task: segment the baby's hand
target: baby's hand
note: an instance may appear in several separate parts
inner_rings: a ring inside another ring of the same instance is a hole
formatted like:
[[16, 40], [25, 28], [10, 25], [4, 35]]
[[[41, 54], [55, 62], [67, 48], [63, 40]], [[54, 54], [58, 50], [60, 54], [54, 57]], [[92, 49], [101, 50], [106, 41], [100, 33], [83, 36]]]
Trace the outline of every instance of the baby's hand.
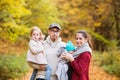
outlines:
[[61, 58], [66, 60], [73, 61], [74, 59], [72, 55], [70, 54], [63, 54], [62, 53]]

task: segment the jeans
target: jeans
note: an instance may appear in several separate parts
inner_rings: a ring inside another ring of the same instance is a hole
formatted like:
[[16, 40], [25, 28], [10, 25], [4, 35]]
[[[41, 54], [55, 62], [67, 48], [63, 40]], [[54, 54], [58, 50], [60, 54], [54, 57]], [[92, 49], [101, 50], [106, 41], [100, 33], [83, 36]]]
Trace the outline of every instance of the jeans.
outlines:
[[46, 73], [45, 80], [50, 80], [51, 76], [51, 72], [52, 70], [50, 66], [48, 64], [46, 67]]
[[37, 70], [38, 69], [33, 69], [33, 72], [31, 76], [30, 80], [34, 80], [36, 76]]
[[[35, 80], [50, 80], [51, 76], [51, 72], [52, 70], [50, 66], [48, 64], [46, 67], [46, 72], [45, 79], [38, 78]], [[36, 76], [37, 72], [37, 69], [34, 69], [32, 74], [30, 80], [34, 80]]]

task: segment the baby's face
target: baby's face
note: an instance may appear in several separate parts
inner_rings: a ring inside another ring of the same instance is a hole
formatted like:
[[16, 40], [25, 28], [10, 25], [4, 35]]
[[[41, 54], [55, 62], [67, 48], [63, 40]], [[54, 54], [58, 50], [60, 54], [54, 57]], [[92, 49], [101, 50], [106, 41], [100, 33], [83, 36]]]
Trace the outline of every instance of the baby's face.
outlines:
[[75, 51], [69, 51], [70, 55], [71, 54]]

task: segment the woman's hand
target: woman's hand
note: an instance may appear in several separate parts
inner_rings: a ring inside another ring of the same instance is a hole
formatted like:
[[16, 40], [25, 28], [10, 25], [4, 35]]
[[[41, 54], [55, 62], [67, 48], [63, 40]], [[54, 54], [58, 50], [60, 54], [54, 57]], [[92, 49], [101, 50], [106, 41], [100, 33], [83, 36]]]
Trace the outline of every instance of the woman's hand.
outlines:
[[62, 54], [61, 57], [63, 59], [71, 61], [70, 62], [74, 61], [74, 59], [72, 55], [73, 54]]

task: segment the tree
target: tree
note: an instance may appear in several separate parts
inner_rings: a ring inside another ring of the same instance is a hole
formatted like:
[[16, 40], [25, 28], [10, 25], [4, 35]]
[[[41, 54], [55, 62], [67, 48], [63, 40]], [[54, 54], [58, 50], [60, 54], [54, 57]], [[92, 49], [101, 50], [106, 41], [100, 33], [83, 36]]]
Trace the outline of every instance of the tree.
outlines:
[[1, 1], [0, 2], [0, 16], [1, 14], [0, 19], [0, 34], [1, 32], [0, 36], [1, 40], [6, 41], [4, 40], [9, 41], [9, 40], [11, 41], [15, 41], [17, 39], [18, 35], [22, 35], [26, 33], [27, 30], [21, 22], [21, 17], [28, 15], [30, 15], [30, 11], [27, 9], [26, 8], [25, 0], [16, 0], [18, 1], [10, 0], [3, 0]]
[[117, 34], [117, 38], [116, 38], [118, 42], [118, 46], [120, 46], [120, 0], [112, 0], [112, 3], [114, 11], [114, 15], [115, 21], [114, 22], [116, 29]]
[[24, 38], [27, 34], [28, 37], [29, 29], [34, 26], [38, 26], [44, 31], [42, 32], [46, 32], [47, 27], [53, 22], [56, 22], [61, 23], [60, 18], [59, 20], [58, 15], [59, 17], [57, 9], [52, 2], [49, 1], [51, 0], [16, 0], [18, 1], [10, 0], [4, 0], [0, 1], [0, 16], [1, 14], [0, 19], [0, 39], [3, 41], [12, 41], [14, 42], [20, 37]]
[[[112, 40], [116, 38], [116, 28], [115, 30], [114, 25], [113, 8], [111, 4], [112, 4], [112, 0], [58, 0], [57, 5], [59, 11], [60, 9], [61, 15], [61, 17], [60, 18], [65, 21], [64, 26], [67, 29], [63, 31], [65, 32], [63, 32], [65, 36], [74, 35], [75, 31], [79, 29], [84, 29], [88, 30], [89, 33], [94, 37], [95, 43], [96, 46], [95, 46], [97, 50], [99, 50], [103, 51], [108, 49], [108, 47], [112, 44], [110, 44]], [[70, 32], [69, 34], [67, 33]], [[73, 30], [74, 29], [76, 30]]]
[[31, 15], [30, 16], [24, 17], [25, 25], [27, 25], [29, 27], [35, 26], [39, 26], [42, 30], [44, 32], [46, 32], [46, 30], [50, 23], [51, 25], [52, 22], [56, 22], [61, 23], [60, 19], [58, 17], [59, 15], [57, 14], [59, 14], [57, 9], [53, 3], [49, 0], [26, 0], [27, 6], [27, 8], [31, 11]]

